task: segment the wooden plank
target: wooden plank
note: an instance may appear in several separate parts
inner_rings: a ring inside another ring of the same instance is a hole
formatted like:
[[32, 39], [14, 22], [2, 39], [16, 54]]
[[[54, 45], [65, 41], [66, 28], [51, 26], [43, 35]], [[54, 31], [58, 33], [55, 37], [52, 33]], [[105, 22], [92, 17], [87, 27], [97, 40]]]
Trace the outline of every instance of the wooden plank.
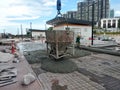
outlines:
[[6, 86], [17, 82], [16, 80], [12, 80], [10, 81], [5, 82], [1, 84], [0, 83], [0, 87]]
[[8, 80], [4, 80], [0, 81], [0, 85], [1, 84], [13, 81], [12, 79], [6, 79]]

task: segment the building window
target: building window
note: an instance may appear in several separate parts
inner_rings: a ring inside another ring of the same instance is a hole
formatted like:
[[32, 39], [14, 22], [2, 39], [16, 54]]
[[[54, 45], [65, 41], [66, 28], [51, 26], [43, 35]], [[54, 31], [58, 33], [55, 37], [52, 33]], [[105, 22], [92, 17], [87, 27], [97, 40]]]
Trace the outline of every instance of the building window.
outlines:
[[108, 28], [111, 28], [111, 24], [109, 22], [108, 24]]
[[115, 28], [116, 24], [117, 23], [113, 23], [112, 26], [112, 28]]
[[111, 28], [111, 20], [108, 20], [108, 28]]
[[103, 28], [106, 28], [106, 24], [103, 24]]
[[116, 20], [113, 20], [112, 27], [113, 28], [117, 27], [116, 26]]
[[106, 28], [106, 20], [104, 20], [103, 23], [103, 28]]

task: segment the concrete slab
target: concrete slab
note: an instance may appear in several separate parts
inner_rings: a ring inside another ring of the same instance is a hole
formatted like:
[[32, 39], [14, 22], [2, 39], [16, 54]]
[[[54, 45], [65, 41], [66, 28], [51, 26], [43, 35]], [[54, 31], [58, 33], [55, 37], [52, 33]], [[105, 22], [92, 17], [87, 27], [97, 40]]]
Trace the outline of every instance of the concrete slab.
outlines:
[[66, 90], [105, 90], [105, 88], [98, 84], [90, 80], [89, 79], [89, 78], [77, 72], [75, 72], [67, 74], [61, 74], [55, 73], [57, 74], [48, 72], [47, 73], [43, 73], [38, 76], [40, 80], [43, 84], [43, 88], [45, 88], [42, 90], [51, 90], [52, 82], [50, 82], [54, 79], [58, 79], [60, 83], [61, 86], [66, 85], [67, 85], [68, 89]]
[[0, 62], [5, 63], [3, 62], [7, 62], [11, 60], [13, 60], [11, 59], [15, 56], [9, 53], [4, 53], [0, 52]]

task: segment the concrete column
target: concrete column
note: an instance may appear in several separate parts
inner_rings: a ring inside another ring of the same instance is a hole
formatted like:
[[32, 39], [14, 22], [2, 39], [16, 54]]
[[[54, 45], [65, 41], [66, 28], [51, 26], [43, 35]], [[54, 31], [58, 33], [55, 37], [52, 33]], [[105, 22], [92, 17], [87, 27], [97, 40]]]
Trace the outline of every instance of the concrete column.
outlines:
[[117, 32], [118, 30], [119, 32], [118, 28], [118, 20], [116, 18], [116, 28], [115, 26]]
[[106, 20], [106, 30], [108, 27], [108, 20]]
[[101, 20], [101, 28], [103, 28], [103, 20]]
[[114, 28], [118, 28], [118, 20], [116, 20], [116, 27]]
[[113, 23], [113, 22], [112, 18], [111, 21], [111, 27]]

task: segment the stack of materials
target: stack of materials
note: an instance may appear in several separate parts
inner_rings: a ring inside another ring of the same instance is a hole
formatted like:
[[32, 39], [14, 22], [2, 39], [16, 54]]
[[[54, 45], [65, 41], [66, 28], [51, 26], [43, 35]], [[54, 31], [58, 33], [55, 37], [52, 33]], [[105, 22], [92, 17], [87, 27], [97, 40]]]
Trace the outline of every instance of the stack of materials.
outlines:
[[7, 64], [0, 63], [0, 87], [4, 86], [15, 83], [16, 82], [17, 82], [16, 78], [17, 74], [17, 69], [14, 67]]
[[8, 53], [4, 53], [0, 52], [0, 63], [6, 63], [10, 61], [14, 56], [12, 54]]
[[17, 73], [17, 69], [11, 64], [10, 63], [10, 62], [14, 57], [15, 56], [9, 53], [6, 53], [0, 52], [0, 87], [2, 87], [7, 85], [12, 84], [16, 82], [17, 82], [16, 79]]

